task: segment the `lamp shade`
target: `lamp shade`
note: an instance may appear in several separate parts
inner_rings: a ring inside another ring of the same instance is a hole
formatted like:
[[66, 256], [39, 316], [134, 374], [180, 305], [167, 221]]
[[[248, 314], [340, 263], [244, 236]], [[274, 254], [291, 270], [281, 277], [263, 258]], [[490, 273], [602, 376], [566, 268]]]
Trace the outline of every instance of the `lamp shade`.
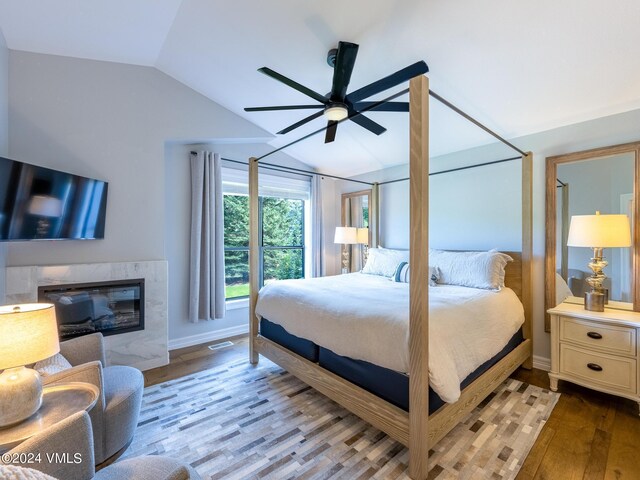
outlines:
[[54, 306], [50, 304], [36, 304], [10, 305], [0, 306], [0, 370], [28, 365], [52, 356], [59, 352], [58, 331]]
[[29, 203], [28, 210], [30, 214], [46, 217], [60, 217], [62, 214], [62, 201], [59, 199], [54, 197], [41, 195], [33, 195]]
[[365, 227], [366, 228], [358, 228], [357, 231], [357, 243], [361, 244], [365, 244], [368, 245], [369, 241], [369, 229]]
[[353, 227], [336, 227], [334, 239], [334, 243], [341, 244], [358, 244], [357, 228]]
[[567, 245], [574, 247], [606, 248], [617, 247], [627, 247], [631, 246], [631, 240], [630, 225], [628, 216], [623, 214], [616, 214], [602, 215], [598, 212], [594, 215], [578, 215], [572, 216], [569, 231]]

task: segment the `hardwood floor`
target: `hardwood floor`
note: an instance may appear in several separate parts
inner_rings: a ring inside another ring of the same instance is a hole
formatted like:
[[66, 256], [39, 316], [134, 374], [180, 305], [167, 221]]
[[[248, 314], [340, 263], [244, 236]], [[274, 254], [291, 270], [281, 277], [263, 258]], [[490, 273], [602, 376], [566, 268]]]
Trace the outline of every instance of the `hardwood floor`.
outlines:
[[[518, 480], [623, 479], [640, 479], [640, 418], [637, 404], [631, 401], [593, 391], [561, 380], [559, 390], [562, 395], [550, 418], [533, 447], [517, 477]], [[145, 387], [234, 361], [248, 358], [248, 336], [230, 338], [235, 345], [211, 351], [207, 344], [190, 347], [170, 352], [170, 365], [144, 372]], [[514, 373], [513, 378], [545, 388], [550, 388], [547, 372], [535, 369], [529, 371], [521, 369]]]
[[[248, 360], [248, 351], [249, 339], [247, 335], [240, 336], [226, 339], [233, 342], [233, 346], [212, 350], [208, 348], [210, 343], [198, 345], [181, 349], [170, 351], [170, 361], [169, 365], [149, 370], [143, 372], [146, 387], [191, 374], [200, 371], [244, 358]], [[226, 340], [221, 340], [212, 344], [217, 344]]]
[[[640, 445], [640, 417], [638, 413], [638, 404], [632, 401], [598, 392], [567, 382], [561, 381], [559, 386], [560, 398], [551, 416], [537, 440], [517, 477], [519, 480], [540, 479], [640, 479], [640, 455], [637, 450]], [[535, 369], [529, 371], [521, 369], [514, 373], [513, 378], [549, 389], [549, 380], [546, 372]]]

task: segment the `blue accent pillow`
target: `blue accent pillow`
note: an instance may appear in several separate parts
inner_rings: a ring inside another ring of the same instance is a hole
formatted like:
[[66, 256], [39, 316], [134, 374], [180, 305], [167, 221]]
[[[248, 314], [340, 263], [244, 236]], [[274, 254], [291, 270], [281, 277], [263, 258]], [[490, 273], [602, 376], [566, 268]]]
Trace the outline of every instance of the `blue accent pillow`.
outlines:
[[[395, 282], [406, 283], [410, 283], [410, 267], [408, 262], [400, 262], [397, 266], [394, 274], [391, 279]], [[436, 286], [439, 278], [439, 274], [437, 267], [433, 267], [429, 266], [429, 286]]]

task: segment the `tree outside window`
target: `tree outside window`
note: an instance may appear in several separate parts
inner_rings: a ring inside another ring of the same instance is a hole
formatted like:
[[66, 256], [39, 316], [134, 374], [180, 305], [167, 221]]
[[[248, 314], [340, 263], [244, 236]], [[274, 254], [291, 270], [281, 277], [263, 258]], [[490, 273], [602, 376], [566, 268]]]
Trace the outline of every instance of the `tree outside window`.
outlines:
[[[260, 279], [260, 286], [275, 280], [298, 278], [304, 278], [304, 200], [265, 196], [259, 199]], [[237, 194], [224, 194], [225, 276], [226, 290], [226, 299], [235, 299], [249, 296], [249, 196]]]

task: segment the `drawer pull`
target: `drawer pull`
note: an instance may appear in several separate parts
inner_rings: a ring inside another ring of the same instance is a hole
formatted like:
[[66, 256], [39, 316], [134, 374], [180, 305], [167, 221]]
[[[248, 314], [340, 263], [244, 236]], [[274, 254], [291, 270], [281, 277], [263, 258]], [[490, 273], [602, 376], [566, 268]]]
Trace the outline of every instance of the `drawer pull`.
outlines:
[[594, 371], [602, 371], [603, 369], [600, 365], [593, 363], [588, 363], [587, 366], [590, 369]]
[[593, 339], [601, 339], [603, 338], [601, 334], [597, 332], [593, 332], [591, 331], [587, 333], [587, 336]]

